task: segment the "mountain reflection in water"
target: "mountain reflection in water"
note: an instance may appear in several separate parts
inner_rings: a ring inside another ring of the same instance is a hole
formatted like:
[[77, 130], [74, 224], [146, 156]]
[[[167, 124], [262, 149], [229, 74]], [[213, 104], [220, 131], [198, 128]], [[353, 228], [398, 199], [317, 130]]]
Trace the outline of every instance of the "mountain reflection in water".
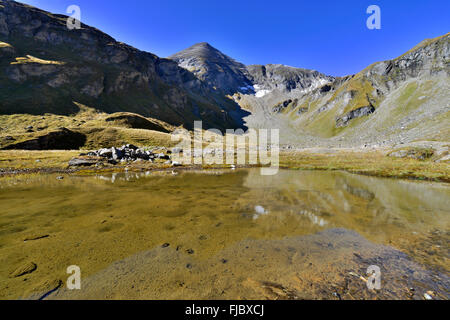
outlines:
[[[232, 171], [181, 172], [177, 175], [167, 172], [132, 173], [81, 177], [76, 175], [59, 181], [52, 175], [30, 178], [25, 181], [3, 182], [0, 186], [0, 281], [0, 298], [39, 298], [49, 291], [47, 298], [228, 299], [286, 299], [423, 298], [423, 292], [432, 291], [436, 298], [448, 298], [448, 259], [450, 187], [444, 184], [385, 179], [335, 172], [281, 170], [276, 176], [261, 176], [258, 169]], [[81, 267], [84, 287], [79, 291], [65, 291], [63, 285], [67, 279], [66, 268], [74, 264]], [[368, 290], [364, 281], [368, 265], [379, 265], [382, 271], [384, 287], [378, 292]], [[38, 267], [33, 271], [18, 277], [11, 276], [14, 271], [32, 262]]]

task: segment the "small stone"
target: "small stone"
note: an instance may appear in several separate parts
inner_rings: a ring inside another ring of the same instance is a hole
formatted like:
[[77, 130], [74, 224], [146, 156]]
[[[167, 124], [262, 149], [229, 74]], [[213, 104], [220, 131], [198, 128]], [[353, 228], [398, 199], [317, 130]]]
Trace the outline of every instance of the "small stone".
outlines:
[[185, 251], [189, 254], [194, 254], [194, 250], [192, 249], [188, 249]]
[[129, 149], [136, 150], [139, 148], [131, 144], [127, 144], [127, 145], [124, 146]]
[[433, 300], [432, 296], [427, 293], [424, 293], [424, 298], [427, 300]]
[[333, 296], [337, 297], [340, 301], [341, 299], [341, 297], [339, 293], [335, 292], [333, 292]]
[[261, 215], [266, 214], [268, 213], [265, 208], [259, 205], [257, 205], [256, 207], [255, 205], [255, 209], [254, 207], [256, 213]]
[[164, 154], [165, 153], [160, 153], [155, 155], [156, 157], [157, 158], [167, 160], [171, 159], [170, 158], [169, 156]]
[[162, 246], [162, 248], [166, 248], [170, 246], [170, 244], [168, 243], [164, 243]]
[[55, 179], [59, 180], [63, 180], [65, 178], [63, 176], [59, 176]]
[[191, 264], [187, 264], [186, 267], [188, 269], [192, 269], [192, 265]]

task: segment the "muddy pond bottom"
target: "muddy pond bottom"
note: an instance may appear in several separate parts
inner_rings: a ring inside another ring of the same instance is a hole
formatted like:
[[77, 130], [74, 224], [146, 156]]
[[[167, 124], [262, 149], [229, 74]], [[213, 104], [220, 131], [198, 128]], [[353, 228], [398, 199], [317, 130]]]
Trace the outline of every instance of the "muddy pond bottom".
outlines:
[[[86, 176], [65, 176], [62, 180], [53, 175], [0, 180], [0, 298], [5, 299], [449, 299], [450, 186], [446, 184], [377, 178], [337, 172], [282, 170], [275, 176], [261, 176], [259, 168], [232, 171], [173, 172], [157, 172]], [[67, 283], [69, 266], [78, 266], [81, 271], [81, 290], [68, 290]], [[381, 289], [374, 290], [367, 287], [369, 265], [380, 269]]]

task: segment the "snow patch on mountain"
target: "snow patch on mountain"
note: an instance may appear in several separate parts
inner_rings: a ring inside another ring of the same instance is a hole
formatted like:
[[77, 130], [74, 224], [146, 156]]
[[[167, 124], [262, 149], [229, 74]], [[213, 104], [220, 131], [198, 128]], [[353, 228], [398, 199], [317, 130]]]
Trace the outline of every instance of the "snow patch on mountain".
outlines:
[[268, 94], [272, 92], [272, 90], [262, 89], [262, 86], [257, 84], [252, 87], [254, 87], [255, 95], [257, 98], [261, 98]]

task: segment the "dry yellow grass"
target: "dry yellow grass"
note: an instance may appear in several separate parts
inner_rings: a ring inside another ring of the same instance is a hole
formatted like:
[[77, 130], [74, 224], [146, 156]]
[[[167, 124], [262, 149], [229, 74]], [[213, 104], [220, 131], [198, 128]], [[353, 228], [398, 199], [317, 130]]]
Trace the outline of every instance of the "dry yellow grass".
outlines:
[[450, 182], [450, 165], [445, 163], [437, 163], [430, 161], [423, 161], [412, 159], [402, 159], [387, 157], [384, 152], [377, 151], [367, 152], [360, 152], [338, 151], [336, 153], [322, 154], [318, 154], [306, 152], [286, 152], [280, 154], [280, 166], [293, 169], [320, 170], [343, 170], [356, 173], [383, 177], [402, 178], [410, 178], [424, 180], [428, 180]]
[[[83, 105], [75, 102], [79, 109], [78, 113], [74, 115], [57, 115], [53, 114], [37, 115], [24, 114], [6, 115], [0, 115], [0, 149], [9, 145], [33, 139], [45, 135], [62, 127], [84, 134], [87, 140], [84, 149], [97, 149], [103, 147], [110, 147], [130, 143], [142, 146], [172, 146], [171, 134], [150, 130], [128, 128], [114, 122], [109, 122], [104, 120], [111, 115]], [[168, 131], [172, 130], [175, 128], [157, 119], [146, 118], [155, 122]], [[27, 130], [27, 127], [33, 127], [31, 131]], [[12, 137], [13, 139], [8, 140], [7, 137]]]
[[62, 169], [66, 168], [69, 160], [80, 153], [80, 151], [36, 151], [14, 150], [10, 150], [8, 151], [0, 151], [0, 170], [21, 170], [30, 169], [32, 170], [39, 169], [43, 170], [53, 168], [58, 169]]
[[34, 57], [30, 55], [26, 55], [26, 57], [17, 57], [15, 62], [11, 62], [10, 64], [12, 65], [21, 64], [35, 63], [36, 64], [55, 65], [62, 65], [66, 64], [64, 62], [48, 60], [45, 60]]
[[[422, 161], [411, 159], [401, 159], [388, 157], [382, 152], [360, 152], [339, 151], [326, 154], [306, 152], [280, 152], [280, 167], [299, 170], [342, 170], [355, 173], [383, 177], [414, 179], [446, 182], [450, 182], [450, 165], [445, 163], [437, 163], [430, 161]], [[0, 171], [9, 172], [17, 170], [22, 173], [26, 170], [46, 172], [48, 170], [67, 170], [69, 159], [78, 156], [81, 151], [22, 151], [12, 150], [10, 151], [0, 151]], [[172, 166], [161, 163], [134, 163], [126, 165], [131, 170], [164, 169]], [[125, 165], [86, 169], [88, 172], [98, 170], [122, 170]], [[202, 166], [207, 168], [212, 166]]]
[[0, 48], [8, 47], [12, 47], [10, 44], [3, 42], [0, 41]]

